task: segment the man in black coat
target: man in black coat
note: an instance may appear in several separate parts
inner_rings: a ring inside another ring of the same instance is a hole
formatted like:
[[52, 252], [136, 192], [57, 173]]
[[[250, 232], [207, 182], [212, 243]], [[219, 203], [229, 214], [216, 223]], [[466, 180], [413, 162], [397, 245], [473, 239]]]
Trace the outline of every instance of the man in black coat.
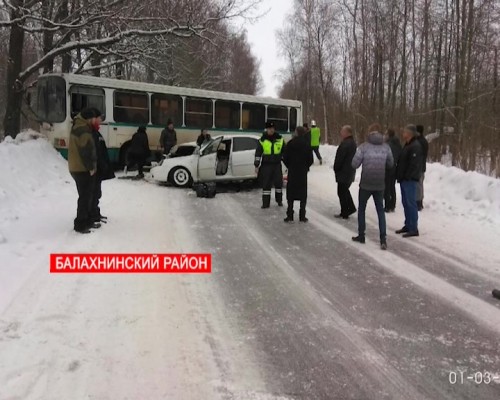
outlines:
[[146, 127], [142, 126], [138, 128], [138, 130], [133, 136], [131, 142], [128, 152], [127, 169], [137, 164], [138, 168], [138, 175], [134, 178], [139, 179], [144, 178], [143, 168], [147, 160], [151, 153], [149, 145], [148, 137], [146, 131]]
[[417, 206], [419, 212], [423, 210], [424, 186], [424, 182], [426, 169], [426, 165], [428, 156], [429, 144], [427, 140], [424, 135], [424, 125], [417, 125], [416, 127], [418, 134], [417, 138], [422, 148], [422, 172], [417, 189]]
[[107, 146], [103, 137], [99, 131], [102, 120], [102, 115], [99, 109], [92, 108], [93, 111], [96, 116], [96, 120], [92, 128], [92, 135], [95, 143], [97, 159], [97, 168], [92, 200], [90, 216], [93, 222], [99, 223], [100, 222], [106, 222], [107, 218], [101, 214], [99, 204], [100, 199], [102, 196], [102, 181], [106, 180], [113, 179], [115, 176], [109, 157]]
[[356, 152], [357, 146], [353, 136], [352, 127], [347, 125], [342, 128], [340, 133], [341, 135], [342, 141], [337, 150], [333, 168], [334, 169], [337, 186], [337, 191], [341, 207], [341, 210], [339, 214], [335, 215], [336, 218], [348, 219], [350, 215], [357, 211], [350, 193], [350, 187], [354, 181], [356, 171], [352, 166], [352, 160]]
[[285, 222], [293, 222], [294, 216], [293, 204], [295, 200], [300, 201], [299, 221], [303, 222], [307, 222], [306, 214], [307, 192], [307, 176], [310, 167], [314, 161], [312, 153], [305, 128], [301, 127], [297, 127], [293, 138], [286, 145], [283, 155], [283, 161], [288, 170], [288, 180], [286, 189], [288, 206]]
[[395, 134], [395, 131], [392, 129], [387, 129], [385, 136], [386, 143], [388, 144], [391, 150], [393, 156], [394, 162], [394, 166], [386, 171], [385, 186], [385, 191], [384, 195], [385, 201], [385, 213], [394, 212], [396, 207], [396, 167], [400, 157], [402, 149], [401, 143], [399, 139]]
[[396, 177], [401, 187], [402, 202], [405, 215], [405, 222], [403, 227], [395, 232], [398, 234], [403, 234], [403, 238], [419, 236], [418, 223], [417, 192], [417, 188], [422, 172], [422, 148], [417, 138], [418, 134], [415, 125], [407, 125], [403, 132], [403, 138], [405, 143], [400, 156], [396, 171]]

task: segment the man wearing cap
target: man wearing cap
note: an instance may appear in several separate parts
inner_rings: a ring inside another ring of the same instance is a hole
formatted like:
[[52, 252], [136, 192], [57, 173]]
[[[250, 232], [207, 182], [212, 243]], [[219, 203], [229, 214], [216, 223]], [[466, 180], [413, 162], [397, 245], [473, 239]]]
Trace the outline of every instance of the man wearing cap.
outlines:
[[322, 164], [322, 158], [319, 150], [321, 133], [320, 128], [316, 126], [316, 124], [315, 120], [312, 120], [311, 123], [310, 135], [311, 137], [311, 148], [314, 152], [320, 163], [321, 166]]
[[400, 183], [401, 189], [402, 202], [405, 216], [405, 222], [403, 227], [395, 232], [398, 234], [403, 234], [404, 238], [419, 236], [418, 223], [417, 192], [417, 187], [421, 176], [423, 159], [422, 152], [422, 148], [417, 138], [418, 133], [415, 125], [407, 125], [403, 132], [403, 139], [405, 143], [398, 162], [396, 172], [397, 181]]
[[98, 228], [101, 224], [94, 224], [91, 220], [92, 193], [93, 194], [97, 164], [96, 146], [92, 134], [93, 127], [97, 122], [96, 113], [90, 108], [85, 108], [74, 118], [72, 128], [70, 134], [68, 149], [68, 165], [69, 171], [76, 183], [78, 194], [77, 211], [77, 215], [74, 221], [74, 231], [81, 233], [89, 233], [91, 228]]
[[165, 155], [169, 154], [171, 149], [177, 144], [177, 138], [176, 133], [172, 119], [168, 119], [166, 128], [162, 130], [160, 138], [160, 147], [162, 148]]
[[254, 164], [256, 168], [256, 172], [260, 177], [263, 189], [262, 196], [262, 208], [270, 208], [271, 192], [273, 184], [275, 188], [275, 198], [279, 207], [283, 206], [282, 199], [282, 187], [283, 179], [281, 163], [282, 159], [282, 154], [284, 146], [284, 140], [280, 134], [275, 131], [275, 126], [273, 122], [266, 122], [266, 131], [260, 140], [256, 150]]

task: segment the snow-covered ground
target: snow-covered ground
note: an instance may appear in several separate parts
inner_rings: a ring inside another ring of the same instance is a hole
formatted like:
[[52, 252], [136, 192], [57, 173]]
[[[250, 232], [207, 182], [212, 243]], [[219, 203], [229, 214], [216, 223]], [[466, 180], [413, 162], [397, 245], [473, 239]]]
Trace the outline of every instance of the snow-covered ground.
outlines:
[[[500, 240], [500, 180], [473, 172], [466, 172], [454, 167], [448, 167], [435, 163], [428, 163], [425, 177], [424, 190], [424, 211], [419, 214], [419, 228], [421, 236], [411, 243], [433, 249], [449, 258], [454, 256], [469, 262], [459, 264], [464, 268], [478, 268], [486, 275], [490, 274], [493, 283], [500, 285], [500, 251], [498, 247]], [[317, 162], [310, 175], [309, 194], [317, 196], [332, 205], [332, 214], [338, 212], [339, 208], [333, 171], [331, 167], [335, 158], [336, 146], [323, 146], [321, 150], [327, 168], [319, 167]], [[395, 213], [386, 214], [389, 233], [402, 227], [405, 219], [400, 201], [399, 187], [397, 187], [398, 202]], [[376, 213], [373, 203], [369, 203], [367, 210], [367, 218], [376, 226]], [[356, 174], [356, 181], [351, 187], [352, 196], [356, 204], [361, 168]]]
[[[225, 218], [231, 206], [244, 207], [244, 195], [238, 203], [229, 196], [197, 202], [192, 191], [166, 188], [144, 181], [111, 180], [103, 184], [102, 209], [111, 222], [89, 235], [79, 235], [72, 231], [77, 194], [65, 160], [43, 139], [31, 139], [37, 135], [28, 132], [0, 144], [0, 320], [0, 400], [27, 399], [230, 399], [286, 399], [268, 388], [262, 375], [263, 367], [248, 342], [259, 335], [254, 329], [246, 331], [231, 320], [229, 309], [243, 306], [243, 299], [228, 305], [210, 276], [49, 275], [49, 253], [108, 253], [119, 252], [136, 253], [227, 252], [229, 261], [240, 262], [251, 271], [256, 268], [250, 259], [238, 260], [238, 249], [211, 248], [208, 239], [225, 241], [223, 229], [242, 231], [261, 249], [269, 242], [257, 235], [258, 224], [248, 216]], [[492, 282], [492, 288], [500, 285], [500, 180], [429, 163], [426, 178], [425, 209], [420, 215], [420, 237], [409, 242], [423, 257], [430, 252], [435, 259]], [[327, 206], [332, 216], [339, 210], [332, 166], [336, 148], [324, 145], [321, 149], [326, 163], [322, 166], [316, 165], [311, 169], [309, 193], [311, 200]], [[221, 202], [220, 229], [209, 230], [203, 220], [190, 219], [190, 207], [209, 208], [207, 201]], [[293, 280], [293, 287], [304, 284], [304, 294], [297, 307], [318, 295], [309, 282], [303, 282], [280, 255], [276, 262]], [[312, 210], [310, 228], [337, 229], [343, 235], [346, 228], [330, 223], [321, 225], [319, 212]], [[398, 203], [396, 213], [387, 215], [390, 231], [400, 228], [403, 222], [402, 208]], [[251, 322], [269, 308], [278, 313], [273, 304], [266, 304], [248, 314]], [[367, 215], [370, 229], [377, 227], [374, 208], [370, 203]], [[419, 276], [426, 278], [411, 261], [408, 265], [414, 283]], [[270, 292], [281, 294], [289, 283], [279, 282]], [[262, 271], [263, 277], [276, 278], [277, 267]], [[249, 286], [248, 291], [261, 299], [264, 289]], [[325, 298], [321, 309], [329, 316], [331, 301]], [[367, 342], [356, 339], [359, 351], [369, 348]], [[271, 319], [269, 327], [279, 329], [283, 321]], [[231, 277], [218, 270], [222, 284]], [[251, 254], [254, 250], [242, 243], [241, 251]], [[289, 352], [275, 343], [269, 350]], [[492, 306], [474, 297], [483, 309]], [[384, 365], [392, 379], [398, 374]], [[325, 321], [321, 320], [315, 330], [321, 331]], [[351, 189], [356, 202], [356, 182]], [[389, 246], [397, 241], [390, 233]], [[377, 365], [383, 358], [374, 358], [371, 362]], [[387, 254], [388, 261], [401, 259]], [[492, 350], [492, 362], [499, 361]], [[359, 332], [373, 331], [360, 326]], [[278, 393], [291, 393], [285, 388]]]

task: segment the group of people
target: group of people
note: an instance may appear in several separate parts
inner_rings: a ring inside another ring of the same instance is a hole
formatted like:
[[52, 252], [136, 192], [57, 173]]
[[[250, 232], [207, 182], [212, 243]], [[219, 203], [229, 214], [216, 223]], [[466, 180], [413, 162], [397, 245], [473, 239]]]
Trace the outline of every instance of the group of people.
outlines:
[[307, 124], [297, 127], [292, 138], [286, 145], [283, 137], [276, 131], [274, 122], [268, 121], [266, 125], [266, 130], [259, 141], [256, 151], [254, 164], [258, 178], [262, 186], [262, 209], [270, 208], [272, 189], [273, 185], [275, 189], [275, 200], [279, 207], [283, 207], [283, 177], [281, 163], [282, 161], [288, 169], [287, 194], [287, 210], [285, 222], [294, 222], [294, 201], [300, 201], [299, 218], [300, 222], [307, 222], [306, 214], [307, 194], [307, 173], [314, 162], [313, 152], [317, 157], [321, 165], [322, 159], [319, 148], [321, 133], [320, 128], [316, 126], [315, 120], [311, 122], [312, 126], [310, 130]]
[[110, 162], [106, 145], [104, 139], [99, 131], [102, 120], [102, 114], [97, 108], [85, 108], [74, 118], [69, 141], [68, 152], [68, 165], [70, 173], [75, 181], [79, 197], [77, 205], [77, 215], [74, 221], [74, 231], [81, 233], [89, 233], [91, 229], [99, 228], [102, 222], [106, 223], [108, 218], [101, 214], [99, 203], [102, 193], [101, 187], [102, 181], [114, 178], [115, 175]]
[[[419, 236], [418, 223], [418, 212], [423, 209], [423, 183], [428, 151], [428, 143], [423, 134], [423, 126], [407, 125], [402, 132], [403, 146], [392, 129], [387, 129], [384, 136], [381, 126], [376, 123], [369, 127], [365, 142], [358, 147], [354, 138], [352, 127], [347, 125], [342, 128], [340, 134], [342, 139], [337, 151], [333, 167], [337, 184], [337, 192], [340, 204], [340, 212], [334, 217], [346, 219], [358, 211], [358, 235], [351, 239], [356, 242], [364, 244], [366, 227], [365, 216], [368, 200], [373, 197], [378, 216], [381, 249], [387, 249], [387, 237], [385, 213], [394, 212], [396, 207], [396, 182], [400, 183], [405, 219], [404, 226], [395, 232], [406, 238]], [[286, 145], [282, 136], [276, 132], [274, 124], [269, 121], [266, 125], [266, 131], [260, 140], [255, 155], [255, 168], [262, 185], [262, 208], [270, 208], [271, 190], [275, 186], [275, 199], [279, 207], [283, 205], [282, 183], [283, 179], [281, 165], [282, 160], [288, 170], [287, 197], [288, 205], [285, 222], [292, 222], [294, 218], [293, 201], [300, 201], [299, 221], [306, 222], [307, 186], [307, 175], [312, 164], [314, 151], [322, 165], [321, 156], [313, 144], [319, 143], [319, 127], [315, 136], [312, 129], [308, 130], [307, 124], [296, 129], [292, 138]], [[350, 193], [350, 187], [355, 179], [356, 169], [362, 167], [357, 209]]]

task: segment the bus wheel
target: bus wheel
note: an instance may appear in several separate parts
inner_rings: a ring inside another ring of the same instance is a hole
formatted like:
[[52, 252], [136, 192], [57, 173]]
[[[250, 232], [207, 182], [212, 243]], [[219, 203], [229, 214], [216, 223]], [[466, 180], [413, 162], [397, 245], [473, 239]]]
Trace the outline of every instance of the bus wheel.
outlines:
[[182, 167], [176, 167], [170, 172], [169, 177], [169, 181], [175, 186], [184, 188], [189, 187], [192, 185], [193, 181], [190, 173], [186, 168]]

